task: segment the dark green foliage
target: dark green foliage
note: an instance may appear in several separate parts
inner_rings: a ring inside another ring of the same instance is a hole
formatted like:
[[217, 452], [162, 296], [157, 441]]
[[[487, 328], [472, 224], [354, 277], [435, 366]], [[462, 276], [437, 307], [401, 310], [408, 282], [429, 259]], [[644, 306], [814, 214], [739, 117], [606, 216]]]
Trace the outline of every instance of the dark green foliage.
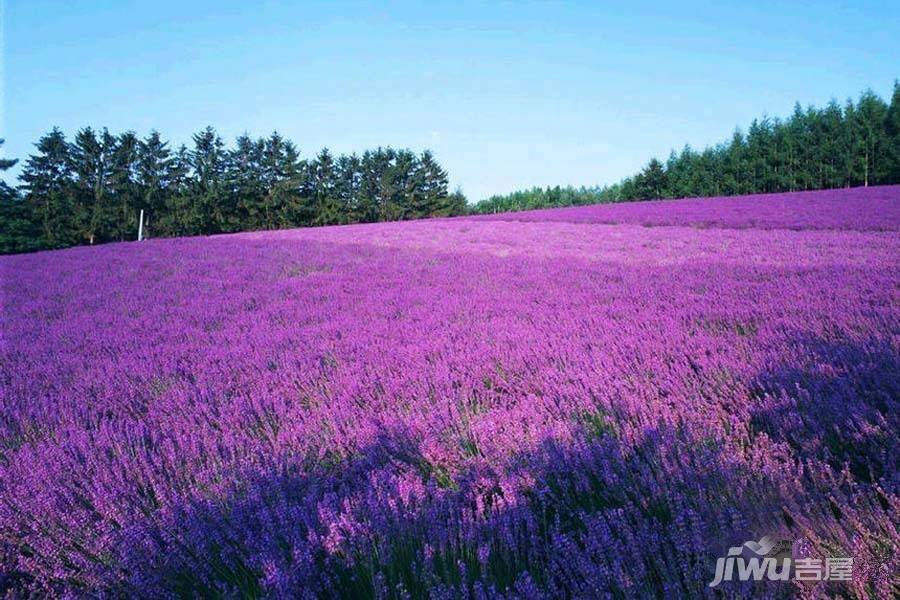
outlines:
[[474, 206], [475, 212], [488, 213], [558, 206], [664, 198], [770, 193], [900, 183], [900, 82], [895, 84], [890, 106], [871, 91], [864, 92], [856, 103], [849, 101], [842, 108], [835, 100], [822, 108], [796, 106], [787, 120], [765, 117], [753, 121], [745, 134], [737, 129], [729, 141], [699, 152], [686, 146], [678, 153], [672, 152], [665, 164], [655, 158], [639, 173], [616, 184], [600, 188], [537, 188], [482, 200]]
[[900, 84], [895, 84], [892, 99], [885, 118], [885, 131], [886, 141], [888, 149], [887, 153], [887, 164], [885, 168], [888, 181], [900, 181]]
[[[467, 212], [467, 201], [460, 191], [448, 195], [447, 175], [428, 150], [419, 156], [407, 150], [380, 149], [362, 154], [335, 157], [325, 148], [312, 161], [301, 160], [295, 146], [276, 132], [266, 139], [253, 139], [247, 133], [237, 138], [234, 148], [229, 150], [211, 126], [194, 135], [191, 149], [181, 145], [174, 153], [155, 131], [141, 141], [132, 131], [116, 136], [105, 130], [81, 129], [71, 143], [55, 128], [36, 143], [37, 152], [25, 161], [19, 191], [4, 184], [0, 187], [0, 252], [6, 253], [136, 239], [140, 210], [144, 210], [144, 233], [149, 237], [210, 234], [252, 230], [458, 215]], [[16, 161], [0, 160], [0, 171], [10, 168]]]
[[[181, 147], [173, 152], [155, 131], [141, 141], [130, 131], [115, 137], [106, 130], [81, 129], [71, 143], [55, 128], [36, 143], [36, 153], [25, 160], [19, 190], [0, 186], [0, 253], [135, 239], [140, 211], [145, 213], [145, 233], [149, 236], [203, 235], [237, 231], [462, 215], [471, 210], [461, 191], [448, 193], [448, 175], [431, 154], [381, 148], [358, 155], [334, 156], [325, 148], [312, 160], [301, 160], [295, 146], [276, 132], [266, 139], [254, 139], [245, 134], [237, 138], [234, 149], [228, 149], [211, 126], [194, 136], [191, 148]], [[753, 121], [745, 133], [738, 129], [727, 142], [698, 152], [687, 146], [663, 162], [654, 157], [640, 173], [603, 188], [541, 187], [481, 200], [473, 211], [484, 213], [632, 200], [777, 192], [900, 183], [900, 83], [895, 83], [890, 105], [869, 90], [843, 106], [834, 101], [822, 108], [796, 106], [788, 120], [765, 117]], [[0, 171], [8, 169], [15, 161], [0, 161]]]
[[635, 193], [639, 199], [645, 200], [650, 199], [659, 199], [665, 197], [668, 190], [668, 186], [667, 175], [661, 162], [657, 159], [653, 158], [641, 173], [635, 176]]
[[75, 202], [76, 190], [74, 184], [75, 169], [72, 157], [72, 148], [67, 142], [62, 132], [55, 128], [36, 143], [38, 153], [27, 160], [20, 177], [26, 203], [36, 226], [40, 232], [41, 248], [57, 248], [78, 243], [76, 222], [85, 220], [86, 214], [72, 214], [77, 207]]
[[492, 213], [535, 209], [559, 206], [572, 206], [617, 201], [618, 185], [605, 188], [579, 188], [569, 187], [561, 188], [560, 186], [543, 188], [535, 187], [529, 190], [519, 191], [503, 196], [497, 195], [480, 201], [474, 206], [474, 210], [479, 213]]
[[468, 213], [470, 209], [467, 199], [461, 188], [457, 188], [443, 199], [441, 203], [441, 207], [434, 215], [447, 217], [450, 216], [460, 216]]
[[[30, 208], [19, 196], [16, 191], [4, 182], [0, 180], [0, 253], [24, 252], [39, 249], [39, 243], [40, 233], [34, 213]], [[0, 159], [0, 171], [5, 171], [16, 164], [17, 160]], [[4, 143], [4, 139], [0, 139], [0, 147]]]
[[309, 174], [309, 192], [313, 200], [314, 214], [313, 225], [327, 225], [340, 224], [345, 221], [346, 211], [339, 193], [337, 168], [330, 152], [324, 147], [310, 167]]
[[[140, 142], [138, 165], [136, 177], [137, 187], [141, 194], [140, 203], [140, 208], [147, 211], [147, 216], [154, 215], [158, 217], [164, 214], [171, 197], [175, 192], [185, 174], [179, 172], [176, 160], [169, 148], [168, 143], [163, 142], [158, 132], [153, 131], [147, 138]], [[145, 223], [145, 228], [149, 236], [153, 233], [156, 224], [154, 220], [152, 223]]]

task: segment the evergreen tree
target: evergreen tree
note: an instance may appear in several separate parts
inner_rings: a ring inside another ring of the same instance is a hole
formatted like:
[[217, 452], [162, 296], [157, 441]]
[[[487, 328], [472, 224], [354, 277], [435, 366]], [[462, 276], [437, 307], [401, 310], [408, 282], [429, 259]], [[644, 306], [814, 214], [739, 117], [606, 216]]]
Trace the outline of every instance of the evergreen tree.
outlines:
[[[290, 176], [288, 171], [291, 167], [287, 156], [289, 151], [296, 153], [291, 144], [287, 142], [279, 135], [277, 131], [274, 131], [269, 138], [264, 141], [262, 149], [261, 162], [263, 181], [266, 189], [272, 189], [279, 182]], [[293, 161], [296, 162], [296, 156]]]
[[268, 195], [266, 176], [263, 162], [264, 160], [265, 143], [262, 139], [253, 140], [246, 133], [237, 138], [235, 150], [231, 151], [227, 175], [229, 192], [234, 198], [230, 204], [236, 208], [238, 217], [243, 229], [271, 229], [274, 217], [267, 203]]
[[754, 119], [749, 127], [747, 139], [747, 161], [751, 182], [751, 187], [754, 192], [769, 192], [772, 188], [772, 177], [771, 154], [772, 138], [769, 118], [765, 117], [761, 120]]
[[863, 143], [859, 123], [860, 119], [856, 114], [856, 107], [849, 98], [844, 105], [844, 117], [841, 140], [841, 169], [843, 173], [842, 186], [847, 187], [861, 185], [864, 181], [865, 172], [864, 161], [860, 158], [864, 156]]
[[37, 154], [29, 156], [24, 165], [20, 178], [26, 201], [35, 217], [41, 234], [41, 242], [44, 247], [53, 248], [63, 247], [80, 241], [74, 233], [73, 221], [71, 212], [74, 207], [72, 196], [73, 187], [72, 159], [69, 145], [61, 131], [55, 127], [51, 132], [42, 137], [36, 144]]
[[861, 148], [860, 154], [855, 162], [861, 171], [863, 185], [883, 183], [887, 176], [886, 169], [887, 163], [885, 159], [887, 154], [885, 130], [885, 123], [888, 107], [881, 98], [874, 94], [871, 90], [867, 90], [861, 96], [857, 104], [854, 124]]
[[111, 194], [115, 203], [114, 218], [113, 216], [115, 238], [119, 240], [136, 239], [138, 227], [139, 210], [143, 207], [142, 197], [138, 180], [140, 167], [139, 158], [140, 141], [133, 132], [126, 132], [118, 137], [112, 155], [112, 165], [110, 183]]
[[[24, 202], [15, 189], [0, 180], [0, 254], [32, 251], [40, 248], [40, 232], [29, 206]], [[5, 171], [14, 166], [18, 161], [14, 159], [0, 159], [0, 172]], [[5, 141], [0, 137], [0, 148]]]
[[447, 196], [443, 203], [444, 207], [436, 216], [461, 216], [467, 214], [469, 208], [467, 199], [461, 188], [456, 188], [452, 193]]
[[72, 214], [78, 238], [92, 244], [96, 241], [107, 241], [112, 239], [113, 211], [108, 194], [108, 190], [112, 171], [111, 156], [114, 149], [114, 139], [105, 128], [99, 135], [91, 128], [87, 127], [77, 132], [71, 150], [71, 158], [75, 179], [73, 187], [74, 197], [74, 207]]
[[841, 187], [844, 183], [844, 175], [842, 169], [843, 162], [841, 158], [847, 153], [843, 148], [843, 134], [844, 122], [842, 109], [835, 100], [831, 100], [827, 106], [822, 110], [819, 116], [820, 132], [820, 138], [817, 144], [819, 155], [818, 161], [821, 172], [821, 176], [818, 184], [818, 188], [832, 188]]
[[363, 220], [362, 209], [362, 164], [360, 159], [355, 153], [348, 156], [344, 155], [340, 156], [336, 164], [336, 193], [340, 204], [345, 212], [345, 222], [356, 223]]
[[398, 150], [393, 154], [393, 158], [386, 172], [385, 191], [389, 192], [387, 196], [387, 202], [384, 206], [383, 220], [402, 220], [416, 217], [414, 204], [419, 193], [418, 186], [420, 182], [414, 176], [417, 164], [417, 156], [408, 150]]
[[665, 197], [667, 186], [667, 180], [665, 170], [661, 162], [654, 157], [636, 178], [635, 184], [636, 188], [635, 192], [638, 199], [646, 200], [651, 199], [659, 199]]
[[197, 204], [194, 198], [196, 187], [192, 172], [192, 155], [190, 151], [185, 145], [181, 145], [173, 156], [169, 176], [169, 181], [165, 209], [156, 221], [160, 235], [172, 236], [196, 234], [198, 229], [198, 220], [195, 215]]
[[[746, 175], [747, 169], [744, 137], [740, 129], [736, 129], [732, 135], [731, 143], [719, 151], [723, 154], [722, 169], [722, 190], [727, 195], [744, 194], [748, 188]], [[671, 180], [669, 186], [670, 195], [674, 197], [671, 193]]]
[[282, 138], [276, 131], [263, 144], [261, 167], [264, 190], [264, 228], [269, 229], [307, 223], [309, 218], [306, 202], [299, 196], [299, 190], [305, 185], [305, 173], [295, 146], [289, 141]]
[[222, 140], [211, 126], [193, 136], [194, 148], [190, 153], [190, 164], [193, 175], [192, 201], [185, 223], [189, 232], [195, 234], [210, 234], [230, 231], [237, 227], [235, 211], [231, 205], [232, 196], [229, 192], [226, 179], [227, 165], [227, 158]]
[[138, 152], [137, 184], [141, 197], [141, 207], [146, 211], [145, 222], [145, 235], [152, 233], [163, 234], [162, 225], [170, 195], [175, 192], [175, 183], [176, 175], [174, 170], [175, 162], [167, 142], [163, 142], [158, 132], [152, 131], [149, 136], [140, 142]]
[[380, 213], [381, 181], [383, 177], [386, 164], [382, 157], [382, 151], [379, 147], [378, 151], [364, 151], [361, 160], [360, 194], [357, 203], [356, 211], [361, 222], [374, 222], [378, 220]]
[[690, 167], [694, 159], [694, 153], [689, 145], [685, 145], [679, 154], [675, 154], [674, 150], [671, 152], [666, 164], [666, 171], [668, 179], [669, 193], [671, 197], [679, 198], [689, 196], [691, 192], [690, 181]]
[[421, 154], [415, 167], [414, 178], [417, 182], [417, 192], [416, 201], [412, 208], [413, 213], [416, 218], [431, 216], [449, 216], [458, 213], [458, 196], [452, 199], [448, 194], [448, 174], [437, 162], [431, 152], [426, 150]]
[[885, 116], [885, 136], [888, 149], [886, 153], [886, 159], [887, 165], [885, 169], [887, 176], [886, 182], [900, 182], [900, 82], [895, 81], [891, 103]]
[[310, 167], [311, 177], [310, 181], [314, 210], [313, 225], [322, 225], [340, 224], [345, 222], [345, 214], [338, 194], [338, 190], [336, 169], [332, 155], [327, 148], [323, 148]]

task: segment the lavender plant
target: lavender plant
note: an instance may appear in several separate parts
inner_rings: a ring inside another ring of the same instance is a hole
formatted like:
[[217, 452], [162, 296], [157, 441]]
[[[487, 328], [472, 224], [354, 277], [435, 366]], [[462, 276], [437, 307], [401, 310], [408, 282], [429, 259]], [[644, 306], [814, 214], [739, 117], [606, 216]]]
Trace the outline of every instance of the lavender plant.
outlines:
[[[900, 430], [900, 187], [792, 195], [651, 203], [421, 222], [391, 223], [127, 243], [0, 258], [0, 334], [0, 589], [15, 596], [502, 598], [796, 595], [889, 596], [897, 591]], [[764, 535], [803, 541], [819, 556], [854, 556], [851, 582], [745, 582], [709, 588], [716, 558], [730, 546]]]

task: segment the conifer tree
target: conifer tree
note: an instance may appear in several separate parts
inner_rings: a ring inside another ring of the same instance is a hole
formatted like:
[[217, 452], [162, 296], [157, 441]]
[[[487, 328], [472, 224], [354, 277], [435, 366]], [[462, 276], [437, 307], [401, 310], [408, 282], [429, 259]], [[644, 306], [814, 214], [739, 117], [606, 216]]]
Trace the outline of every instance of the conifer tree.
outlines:
[[137, 185], [141, 196], [141, 207], [147, 211], [146, 217], [145, 234], [163, 234], [162, 225], [165, 221], [165, 212], [170, 195], [175, 192], [175, 178], [174, 168], [175, 162], [167, 142], [163, 142], [158, 132], [152, 131], [149, 136], [140, 142], [138, 149]]
[[885, 115], [885, 136], [888, 147], [886, 154], [887, 165], [885, 171], [887, 174], [887, 182], [900, 182], [900, 81], [895, 81], [890, 105]]
[[[24, 202], [16, 190], [0, 179], [0, 254], [32, 251], [40, 248], [40, 232], [28, 204]], [[0, 172], [8, 170], [15, 165], [18, 161], [14, 159], [0, 159]], [[5, 141], [0, 137], [0, 148]]]
[[143, 208], [140, 190], [138, 182], [140, 141], [133, 132], [126, 132], [118, 137], [115, 141], [115, 145], [112, 155], [112, 164], [110, 182], [111, 195], [115, 203], [115, 208], [113, 212], [114, 234], [117, 240], [136, 239], [138, 226], [139, 210]]
[[235, 208], [239, 221], [244, 229], [271, 229], [273, 216], [266, 202], [268, 193], [264, 169], [264, 156], [265, 144], [262, 139], [254, 140], [245, 133], [237, 138], [235, 147], [230, 154], [227, 173], [228, 193], [234, 197], [229, 204]]
[[357, 203], [357, 213], [361, 222], [374, 222], [378, 220], [380, 213], [381, 181], [384, 174], [385, 163], [381, 158], [381, 148], [376, 151], [364, 151], [360, 163], [361, 172], [360, 181], [360, 194]]
[[79, 242], [73, 230], [71, 212], [74, 207], [72, 199], [73, 184], [71, 151], [64, 135], [57, 127], [36, 142], [37, 154], [29, 156], [24, 165], [20, 178], [26, 201], [30, 205], [40, 231], [42, 245], [47, 248], [57, 248]]
[[862, 182], [866, 186], [883, 182], [886, 178], [885, 169], [886, 165], [885, 158], [887, 153], [885, 131], [885, 122], [888, 110], [888, 105], [870, 90], [866, 90], [861, 96], [857, 104], [856, 117], [854, 124], [861, 148], [856, 163], [862, 172]]
[[332, 155], [327, 148], [323, 148], [311, 165], [311, 191], [315, 213], [313, 219], [313, 224], [322, 225], [339, 224], [346, 221], [338, 195], [336, 169]]
[[662, 164], [658, 159], [653, 158], [641, 173], [637, 176], [635, 184], [637, 197], [642, 200], [653, 199], [658, 199], [664, 197], [666, 192], [667, 184], [666, 174]]
[[169, 236], [197, 234], [196, 218], [194, 216], [196, 205], [194, 198], [196, 188], [192, 172], [192, 156], [190, 150], [182, 144], [174, 154], [169, 172], [169, 182], [165, 209], [162, 215], [155, 219], [159, 230], [158, 234]]
[[416, 218], [436, 215], [441, 216], [450, 216], [456, 209], [454, 202], [449, 200], [448, 193], [448, 179], [447, 172], [439, 165], [430, 151], [426, 150], [420, 156], [416, 165], [414, 177], [418, 180], [419, 202], [412, 208]]
[[336, 194], [345, 213], [345, 222], [356, 223], [364, 220], [361, 214], [362, 178], [362, 166], [360, 158], [355, 154], [343, 155], [338, 158], [336, 165]]
[[194, 148], [190, 153], [190, 163], [193, 176], [192, 200], [187, 219], [188, 229], [193, 234], [209, 234], [230, 231], [235, 222], [234, 213], [230, 204], [231, 198], [226, 184], [227, 158], [222, 140], [211, 126], [193, 136]]

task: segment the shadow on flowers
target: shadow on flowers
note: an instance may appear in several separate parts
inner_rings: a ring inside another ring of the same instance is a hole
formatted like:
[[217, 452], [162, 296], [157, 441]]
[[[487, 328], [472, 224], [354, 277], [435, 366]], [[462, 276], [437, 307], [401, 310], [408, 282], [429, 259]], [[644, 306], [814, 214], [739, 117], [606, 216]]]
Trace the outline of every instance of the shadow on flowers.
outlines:
[[155, 522], [139, 524], [123, 535], [114, 589], [142, 595], [235, 596], [453, 597], [470, 594], [483, 597], [612, 596], [708, 594], [714, 559], [722, 548], [771, 531], [771, 515], [791, 500], [779, 497], [770, 481], [743, 458], [740, 448], [708, 439], [696, 425], [649, 427], [635, 440], [621, 439], [614, 429], [585, 428], [569, 443], [550, 440], [496, 468], [477, 460], [450, 480], [419, 453], [417, 442], [401, 428], [385, 433], [369, 447], [334, 464], [307, 466], [304, 473], [244, 474], [227, 498], [208, 498], [168, 510]]
[[793, 341], [794, 358], [765, 371], [751, 384], [751, 392], [757, 401], [751, 420], [751, 429], [757, 433], [765, 433], [775, 440], [788, 444], [797, 455], [826, 462], [837, 471], [847, 466], [855, 480], [862, 483], [871, 483], [897, 477], [900, 465], [900, 356], [889, 340], [869, 340], [864, 343], [833, 342], [818, 338], [800, 337]]
[[[653, 417], [596, 413], [571, 415], [572, 436], [548, 439], [503, 461], [491, 461], [473, 451], [460, 469], [429, 462], [414, 431], [398, 418], [367, 446], [340, 456], [328, 452], [275, 469], [259, 468], [231, 474], [224, 495], [203, 493], [120, 531], [103, 578], [111, 593], [140, 596], [227, 597], [637, 597], [788, 596], [798, 591], [791, 583], [733, 583], [710, 589], [715, 561], [728, 547], [767, 535], [777, 539], [809, 539], [823, 556], [848, 554], [879, 560], [877, 547], [889, 547], [894, 534], [890, 510], [895, 503], [896, 449], [897, 355], [890, 346], [874, 342], [855, 345], [800, 339], [796, 343], [800, 367], [776, 366], [758, 374], [749, 385], [756, 398], [745, 418], [713, 423], [701, 408]], [[859, 596], [880, 589], [863, 574], [851, 590]]]

